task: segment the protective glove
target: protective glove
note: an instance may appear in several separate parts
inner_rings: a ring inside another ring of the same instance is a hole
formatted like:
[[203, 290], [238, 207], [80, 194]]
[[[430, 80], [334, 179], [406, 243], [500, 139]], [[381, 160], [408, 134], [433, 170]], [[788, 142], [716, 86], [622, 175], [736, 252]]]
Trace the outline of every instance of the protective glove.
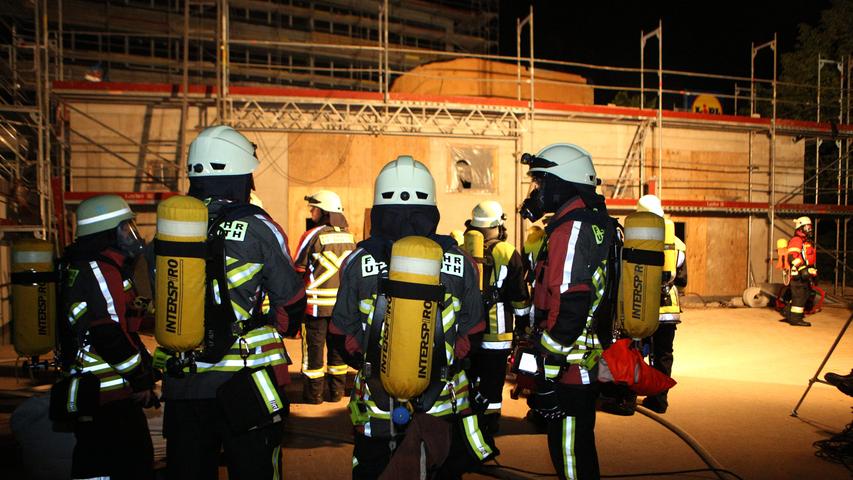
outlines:
[[550, 420], [560, 420], [568, 415], [563, 409], [560, 404], [557, 392], [552, 383], [548, 382], [537, 382], [537, 388], [535, 393], [528, 398], [529, 406], [543, 417]]
[[547, 381], [558, 381], [567, 365], [565, 357], [550, 353], [546, 353], [542, 358], [542, 366], [541, 371]]
[[136, 296], [130, 304], [130, 308], [134, 316], [144, 317], [154, 315], [154, 305], [152, 299], [147, 297]]
[[143, 390], [145, 391], [135, 392], [131, 396], [134, 402], [140, 405], [144, 408], [152, 408], [158, 409], [161, 405], [160, 401], [156, 394], [153, 390]]
[[817, 277], [817, 269], [813, 267], [808, 267], [807, 270], [808, 275], [813, 278]]
[[533, 332], [533, 328], [530, 324], [530, 320], [528, 316], [515, 316], [514, 327], [513, 335], [515, 339], [527, 338], [531, 336]]

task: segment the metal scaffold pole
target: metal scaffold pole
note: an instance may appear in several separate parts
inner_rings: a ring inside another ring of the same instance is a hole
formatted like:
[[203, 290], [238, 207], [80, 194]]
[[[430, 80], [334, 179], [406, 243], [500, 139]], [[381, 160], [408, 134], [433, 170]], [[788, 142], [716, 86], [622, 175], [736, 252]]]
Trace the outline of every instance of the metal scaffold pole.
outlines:
[[[834, 294], [839, 295], [839, 274], [843, 267], [841, 261], [841, 232], [842, 222], [838, 216], [835, 220], [836, 228], [835, 253], [835, 265]], [[843, 144], [841, 139], [836, 139], [837, 159], [837, 167], [836, 186], [837, 194], [836, 198], [838, 207], [842, 205], [842, 177], [843, 153], [842, 148]], [[839, 92], [838, 105], [839, 109], [838, 116], [838, 123], [842, 125], [844, 118], [843, 111], [845, 73], [843, 61], [843, 56], [841, 61], [836, 62], [836, 66], [839, 72], [840, 79], [839, 84]]]
[[229, 5], [228, 0], [217, 0], [217, 21], [216, 36], [217, 62], [216, 66], [217, 76], [216, 88], [217, 88], [216, 106], [217, 112], [216, 111], [217, 124], [227, 123], [229, 119], [228, 104], [228, 95], [229, 89], [228, 84], [230, 63], [229, 54]]
[[382, 62], [380, 70], [380, 80], [385, 108], [387, 114], [390, 95], [389, 90], [390, 86], [389, 55], [389, 4], [388, 0], [384, 0], [382, 10], [382, 14], [380, 18], [380, 30], [378, 34], [382, 48]]
[[[775, 209], [776, 205], [775, 192], [776, 131], [776, 104], [777, 82], [777, 37], [774, 33], [774, 39], [757, 47], [753, 44], [751, 56], [752, 61], [751, 72], [751, 85], [750, 108], [751, 114], [755, 114], [755, 59], [759, 51], [765, 48], [771, 48], [773, 55], [773, 72], [772, 85], [770, 133], [769, 174], [768, 205], [767, 257], [766, 278], [768, 283], [772, 283], [773, 262], [772, 261], [774, 248], [773, 239], [775, 224]], [[753, 145], [754, 131], [750, 129], [749, 144], [749, 156], [750, 160], [749, 171], [749, 197], [751, 200], [753, 157]], [[749, 241], [751, 245], [751, 220], [750, 220]]]
[[522, 100], [521, 75], [521, 35], [524, 27], [529, 25], [529, 41], [530, 45], [529, 58], [529, 91], [528, 112], [529, 117], [527, 126], [530, 149], [532, 152], [536, 148], [533, 137], [533, 125], [535, 118], [535, 89], [534, 82], [535, 78], [534, 69], [534, 41], [533, 18], [533, 8], [531, 5], [529, 14], [523, 19], [517, 19], [516, 24], [516, 54], [517, 76], [517, 100]]
[[48, 24], [47, 0], [38, 0], [35, 5], [35, 17], [36, 29], [34, 55], [34, 71], [36, 79], [36, 98], [38, 112], [36, 181], [39, 201], [39, 211], [42, 230], [41, 234], [44, 239], [50, 240], [52, 232], [51, 225], [50, 162], [50, 97]]
[[[641, 77], [640, 96], [640, 109], [644, 108], [644, 52], [647, 41], [653, 37], [657, 38], [658, 42], [658, 94], [657, 117], [655, 126], [657, 139], [656, 151], [657, 169], [657, 186], [655, 192], [651, 192], [662, 198], [662, 110], [663, 80], [662, 57], [662, 22], [660, 19], [658, 28], [645, 35], [641, 30], [640, 53], [640, 73]], [[640, 157], [641, 162], [640, 171], [640, 186], [642, 195], [642, 189], [645, 184], [645, 164], [644, 155]]]
[[534, 45], [534, 12], [532, 4], [530, 7], [529, 20], [529, 31], [530, 53], [529, 57], [530, 67], [530, 117], [529, 134], [531, 147], [531, 150], [535, 150], [536, 146], [534, 140], [535, 110], [535, 68]]
[[776, 199], [776, 160], [777, 94], [777, 61], [778, 57], [777, 46], [777, 34], [774, 34], [771, 48], [773, 53], [772, 107], [772, 114], [770, 126], [771, 139], [770, 144], [770, 185], [769, 208], [769, 218], [767, 259], [767, 274], [768, 282], [772, 283], [773, 262], [771, 261], [774, 249], [773, 234], [775, 227]]
[[[184, 150], [186, 142], [186, 137], [188, 110], [189, 72], [189, 32], [190, 6], [191, 0], [184, 0], [183, 31], [183, 49], [182, 56], [183, 58], [181, 110], [180, 125], [176, 153], [175, 163], [178, 167], [176, 172], [181, 172], [184, 170], [180, 166], [183, 162], [185, 153]], [[181, 177], [179, 173], [176, 177]], [[178, 178], [176, 178], [176, 187], [177, 183]]]
[[[823, 58], [818, 55], [816, 107], [816, 121], [820, 123], [822, 115], [821, 95], [822, 87], [822, 68], [827, 65], [834, 65], [839, 72], [838, 117], [838, 124], [843, 123], [844, 117], [844, 85], [845, 75], [843, 61], [832, 60]], [[842, 268], [841, 255], [841, 219], [836, 216], [835, 223], [836, 236], [835, 241], [835, 259], [833, 293], [838, 295], [839, 281], [839, 273]], [[836, 159], [833, 163], [836, 168], [836, 205], [840, 206], [842, 202], [842, 159], [843, 152], [841, 139], [835, 139], [836, 153]], [[815, 188], [815, 205], [820, 204], [820, 148], [823, 143], [823, 139], [817, 138], [815, 144], [815, 159], [816, 171], [814, 184]], [[818, 244], [818, 221], [816, 217], [813, 222], [813, 232], [815, 244]]]
[[[747, 288], [751, 287], [754, 283], [752, 264], [752, 251], [753, 217], [751, 213], [747, 218], [747, 246], [746, 283]], [[752, 203], [753, 175], [753, 145], [755, 132], [751, 128], [748, 133], [748, 152], [747, 201]], [[755, 62], [756, 50], [754, 42], [751, 42], [751, 59], [750, 82], [750, 95], [749, 100], [750, 110], [750, 117], [753, 117], [755, 113]]]
[[[850, 172], [849, 167], [849, 161], [853, 144], [849, 137], [846, 141], [846, 152], [844, 166], [844, 204], [849, 205]], [[851, 89], [851, 81], [853, 81], [853, 56], [848, 54], [846, 68], [847, 94], [846, 99], [847, 103], [846, 108], [847, 115], [846, 120], [849, 125], [851, 119], [850, 111], [851, 101]], [[849, 217], [844, 217], [844, 224], [843, 251], [843, 264], [847, 266], [848, 237]], [[842, 277], [842, 294], [846, 293], [846, 286], [847, 268], [844, 267]]]

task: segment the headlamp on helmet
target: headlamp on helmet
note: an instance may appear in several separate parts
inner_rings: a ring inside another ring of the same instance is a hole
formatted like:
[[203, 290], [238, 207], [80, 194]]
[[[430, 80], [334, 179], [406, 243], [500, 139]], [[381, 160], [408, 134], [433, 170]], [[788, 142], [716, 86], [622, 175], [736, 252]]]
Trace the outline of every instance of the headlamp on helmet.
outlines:
[[343, 213], [343, 209], [341, 199], [336, 193], [329, 190], [320, 190], [313, 194], [303, 197], [308, 202], [309, 206], [315, 207], [326, 212], [335, 213]]
[[593, 189], [600, 184], [589, 153], [585, 150], [573, 144], [562, 143], [547, 146], [534, 155], [527, 153], [523, 154], [519, 162], [530, 167], [527, 175], [531, 177], [531, 185], [527, 197], [519, 208], [520, 214], [531, 221], [536, 221], [546, 213], [553, 212], [572, 197], [584, 189]]

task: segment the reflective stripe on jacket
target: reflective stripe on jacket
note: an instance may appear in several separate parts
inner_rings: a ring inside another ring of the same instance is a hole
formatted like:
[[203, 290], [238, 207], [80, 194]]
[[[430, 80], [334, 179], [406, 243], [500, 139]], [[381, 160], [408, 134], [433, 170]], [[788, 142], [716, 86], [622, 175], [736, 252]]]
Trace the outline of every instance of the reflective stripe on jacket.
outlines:
[[[569, 367], [561, 369], [557, 366], [546, 367], [546, 375], [555, 378], [558, 374], [560, 383], [588, 385], [595, 381], [594, 372], [585, 368], [579, 364], [588, 352], [600, 350], [601, 346], [592, 325], [592, 314], [603, 296], [606, 285], [604, 262], [594, 266], [600, 245], [590, 223], [562, 218], [576, 210], [587, 208], [580, 197], [570, 200], [555, 213], [548, 225], [558, 225], [547, 235], [545, 251], [541, 253], [535, 265], [534, 314], [543, 330], [539, 347], [555, 356], [563, 356]], [[600, 257], [607, 261], [605, 251]]]
[[662, 323], [681, 323], [680, 316], [681, 311], [678, 293], [678, 286], [682, 287], [686, 286], [687, 273], [686, 256], [686, 250], [682, 241], [676, 241], [677, 249], [676, 274], [672, 284], [666, 285], [662, 285], [662, 294], [659, 321]]
[[520, 321], [526, 322], [530, 309], [530, 298], [524, 276], [524, 266], [522, 258], [511, 243], [503, 241], [498, 241], [487, 245], [485, 255], [493, 260], [488, 264], [484, 264], [484, 274], [488, 279], [488, 284], [484, 292], [484, 298], [491, 304], [490, 298], [495, 302], [489, 306], [486, 328], [481, 345], [482, 349], [497, 350], [510, 350], [513, 338], [514, 324], [513, 317], [520, 317]]
[[[425, 406], [427, 413], [435, 416], [462, 415], [470, 411], [468, 396], [468, 380], [463, 370], [455, 368], [457, 339], [467, 336], [472, 329], [482, 322], [482, 301], [475, 268], [471, 260], [466, 257], [458, 247], [453, 247], [445, 252], [440, 281], [446, 287], [444, 300], [440, 302], [437, 314], [443, 329], [444, 345], [433, 347], [443, 349], [446, 363], [453, 372], [444, 384], [434, 384], [427, 388], [442, 388], [432, 405]], [[364, 248], [359, 248], [348, 257], [341, 271], [341, 280], [332, 320], [334, 326], [356, 342], [367, 359], [378, 353], [367, 348], [381, 348], [381, 338], [368, 338], [368, 333], [380, 326], [373, 323], [385, 321], [376, 312], [378, 284], [381, 275], [387, 275], [387, 263], [375, 260]], [[357, 374], [354, 392], [350, 399], [351, 420], [357, 431], [371, 437], [390, 437], [390, 412], [389, 399], [381, 384], [377, 365], [372, 370], [372, 381], [363, 367]]]
[[128, 397], [131, 392], [131, 379], [136, 379], [136, 384], [141, 388], [150, 388], [153, 384], [150, 371], [150, 356], [136, 333], [141, 323], [141, 318], [133, 317], [130, 307], [137, 295], [133, 282], [124, 270], [125, 257], [116, 250], [106, 249], [93, 259], [73, 260], [68, 264], [65, 283], [61, 288], [62, 301], [69, 329], [59, 329], [66, 335], [76, 335], [75, 344], [82, 340], [73, 369], [94, 373], [100, 380], [101, 404]]
[[813, 242], [798, 232], [789, 240], [787, 250], [789, 263], [791, 267], [791, 275], [798, 275], [802, 270], [810, 267], [814, 268], [816, 264], [816, 249]]
[[[224, 223], [220, 226], [225, 240], [225, 268], [231, 305], [238, 323], [261, 316], [267, 323], [251, 330], [235, 340], [223, 357], [215, 363], [196, 362], [196, 373], [187, 372], [182, 378], [165, 375], [163, 386], [165, 399], [194, 399], [215, 398], [218, 387], [244, 366], [254, 367], [273, 366], [279, 385], [289, 383], [287, 365], [289, 361], [280, 332], [285, 332], [289, 320], [284, 308], [304, 296], [302, 281], [296, 271], [288, 249], [286, 233], [269, 216], [259, 213]], [[208, 201], [209, 219], [214, 220], [228, 201], [218, 199]]]
[[295, 266], [305, 277], [307, 300], [306, 314], [316, 317], [330, 317], [336, 300], [338, 287], [340, 282], [339, 271], [344, 259], [355, 249], [354, 236], [343, 228], [324, 225], [305, 232], [299, 244], [295, 259]]

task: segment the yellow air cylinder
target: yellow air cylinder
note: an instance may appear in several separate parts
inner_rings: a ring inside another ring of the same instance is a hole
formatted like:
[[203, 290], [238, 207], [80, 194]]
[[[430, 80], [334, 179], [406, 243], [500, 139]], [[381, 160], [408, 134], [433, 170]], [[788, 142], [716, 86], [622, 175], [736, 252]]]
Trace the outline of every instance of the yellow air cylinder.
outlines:
[[664, 220], [655, 214], [647, 212], [634, 212], [625, 218], [625, 238], [622, 257], [622, 287], [620, 291], [622, 309], [623, 327], [626, 334], [633, 338], [645, 338], [653, 333], [658, 327], [661, 292], [662, 271], [664, 263], [664, 245], [665, 231]]
[[155, 238], [156, 270], [156, 296], [155, 337], [160, 345], [177, 352], [189, 351], [199, 346], [203, 340], [205, 300], [205, 266], [208, 214], [207, 208], [200, 200], [187, 196], [173, 196], [157, 205], [157, 230]]
[[527, 228], [527, 235], [524, 241], [523, 248], [524, 254], [528, 259], [531, 267], [534, 266], [544, 243], [545, 237], [545, 233], [544, 229], [537, 225], [533, 225]]
[[479, 285], [480, 290], [483, 290], [483, 273], [484, 251], [484, 243], [485, 243], [483, 234], [479, 231], [471, 229], [464, 233], [463, 249], [478, 263]]
[[788, 240], [783, 238], [779, 238], [776, 242], [777, 254], [777, 261], [775, 265], [776, 268], [782, 270], [789, 270], [787, 254]]
[[49, 242], [38, 239], [20, 239], [13, 242], [11, 257], [11, 293], [13, 332], [13, 345], [19, 356], [36, 356], [46, 354], [54, 348], [55, 342], [56, 302], [56, 284], [54, 266], [53, 248]]
[[440, 274], [443, 257], [442, 247], [426, 237], [408, 236], [393, 243], [389, 269], [389, 277], [384, 286], [385, 293], [389, 298], [389, 304], [384, 320], [380, 361], [380, 378], [383, 386], [389, 395], [403, 401], [419, 396], [429, 385], [432, 371], [433, 347], [439, 302], [443, 295], [443, 290], [440, 286]]
[[675, 224], [670, 218], [664, 218], [664, 257], [663, 274], [667, 282], [668, 281], [676, 276], [676, 266], [678, 254], [676, 250], [675, 239]]

